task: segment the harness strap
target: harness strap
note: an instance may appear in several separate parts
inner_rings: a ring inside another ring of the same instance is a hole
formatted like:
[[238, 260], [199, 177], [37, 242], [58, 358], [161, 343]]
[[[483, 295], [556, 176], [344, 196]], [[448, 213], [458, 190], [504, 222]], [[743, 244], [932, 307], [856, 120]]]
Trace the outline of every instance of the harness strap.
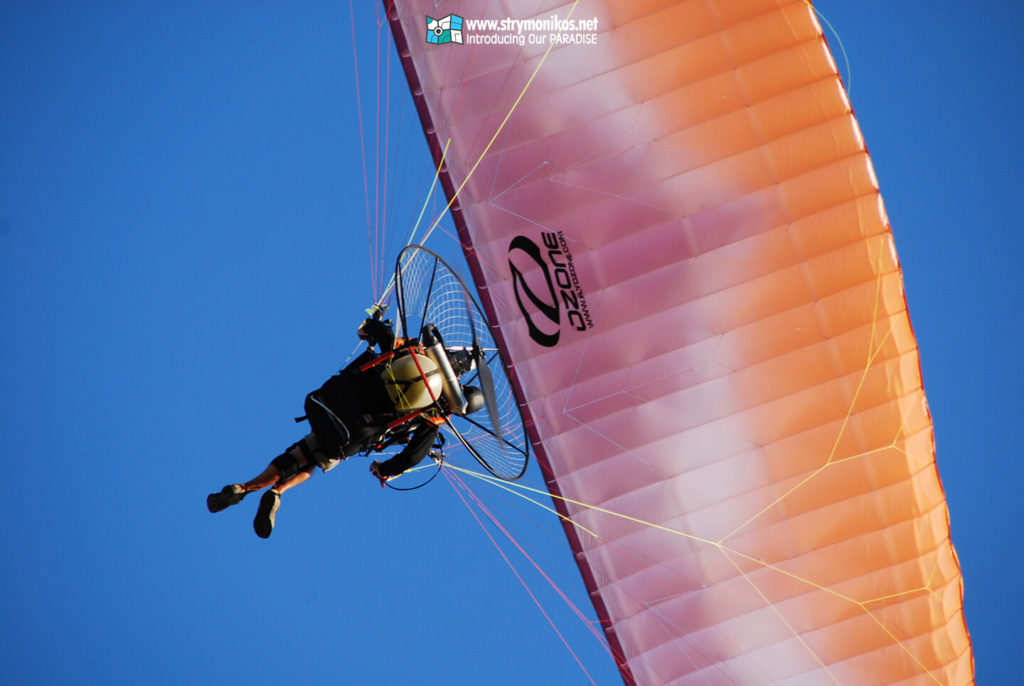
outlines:
[[314, 394], [312, 394], [308, 397], [315, 403], [322, 408], [331, 420], [335, 428], [343, 439], [342, 444], [346, 443], [351, 439], [351, 434], [348, 428], [343, 421]]

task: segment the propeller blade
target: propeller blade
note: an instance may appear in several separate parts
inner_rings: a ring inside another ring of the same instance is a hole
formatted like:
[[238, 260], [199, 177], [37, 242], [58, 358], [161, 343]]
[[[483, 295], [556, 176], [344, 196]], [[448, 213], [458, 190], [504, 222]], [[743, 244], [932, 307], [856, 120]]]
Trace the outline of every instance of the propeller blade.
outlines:
[[500, 417], [498, 411], [494, 381], [484, 353], [474, 339], [473, 355], [475, 359], [481, 388], [492, 426], [493, 431], [504, 453], [505, 445]]

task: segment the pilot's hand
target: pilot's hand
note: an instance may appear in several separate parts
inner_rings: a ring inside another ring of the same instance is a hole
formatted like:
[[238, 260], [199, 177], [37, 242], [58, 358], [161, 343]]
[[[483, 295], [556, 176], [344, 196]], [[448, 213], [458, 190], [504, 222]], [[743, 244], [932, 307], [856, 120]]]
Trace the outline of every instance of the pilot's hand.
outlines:
[[382, 344], [382, 348], [390, 348], [394, 341], [394, 334], [391, 327], [391, 322], [387, 320], [382, 321], [372, 317], [368, 317], [360, 326], [358, 330], [358, 335], [360, 339], [366, 341], [369, 345]]

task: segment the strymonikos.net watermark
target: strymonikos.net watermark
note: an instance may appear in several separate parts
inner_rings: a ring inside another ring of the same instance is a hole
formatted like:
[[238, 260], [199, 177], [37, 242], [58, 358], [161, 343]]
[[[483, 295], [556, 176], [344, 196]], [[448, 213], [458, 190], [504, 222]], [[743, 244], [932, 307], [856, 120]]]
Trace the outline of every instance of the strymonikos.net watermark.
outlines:
[[488, 45], [593, 45], [597, 43], [599, 21], [596, 17], [587, 19], [560, 18], [556, 13], [543, 18], [517, 19], [509, 17], [498, 19], [471, 19], [452, 14], [441, 18], [426, 17], [427, 29], [426, 42], [431, 44]]

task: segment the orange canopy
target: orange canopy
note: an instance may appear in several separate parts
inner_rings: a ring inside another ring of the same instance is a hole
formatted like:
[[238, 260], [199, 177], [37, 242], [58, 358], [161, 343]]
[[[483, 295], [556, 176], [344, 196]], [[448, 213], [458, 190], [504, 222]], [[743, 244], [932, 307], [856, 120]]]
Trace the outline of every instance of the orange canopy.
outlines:
[[962, 608], [962, 584], [934, 458], [933, 435], [897, 257], [869, 156], [813, 10], [805, 0], [600, 0], [441, 4], [460, 34], [427, 36], [426, 25], [439, 18], [433, 0], [387, 2], [393, 32], [436, 158], [471, 267], [531, 426], [532, 440], [580, 567], [627, 684], [971, 684], [972, 656]]

